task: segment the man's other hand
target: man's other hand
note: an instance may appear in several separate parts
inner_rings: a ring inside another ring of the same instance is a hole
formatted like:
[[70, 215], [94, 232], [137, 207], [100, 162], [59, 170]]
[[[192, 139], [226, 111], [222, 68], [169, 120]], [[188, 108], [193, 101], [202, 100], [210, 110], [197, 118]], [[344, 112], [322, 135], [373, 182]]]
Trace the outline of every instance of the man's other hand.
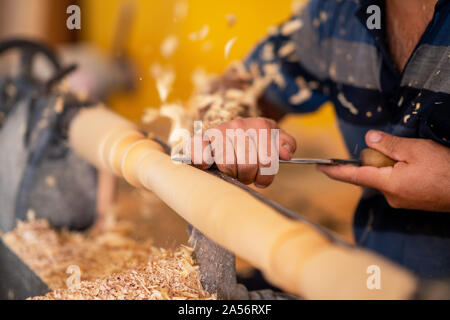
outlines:
[[369, 131], [366, 136], [368, 146], [379, 151], [397, 161], [394, 167], [377, 168], [368, 166], [356, 167], [347, 165], [343, 166], [318, 166], [318, 169], [333, 179], [354, 184], [359, 186], [377, 189], [382, 192], [391, 206], [397, 208], [443, 212], [450, 212], [450, 149], [431, 140], [396, 137], [380, 131]]

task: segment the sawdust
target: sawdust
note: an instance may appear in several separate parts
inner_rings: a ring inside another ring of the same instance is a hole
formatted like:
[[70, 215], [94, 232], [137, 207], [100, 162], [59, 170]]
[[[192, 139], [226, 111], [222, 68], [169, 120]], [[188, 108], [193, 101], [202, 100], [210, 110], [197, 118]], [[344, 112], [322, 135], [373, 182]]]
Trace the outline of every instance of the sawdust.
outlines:
[[216, 295], [211, 295], [204, 291], [199, 280], [199, 271], [192, 258], [192, 249], [183, 246], [174, 252], [161, 249], [153, 249], [148, 263], [131, 270], [111, 275], [103, 279], [81, 282], [79, 289], [62, 289], [56, 290], [42, 297], [35, 297], [33, 300], [111, 300], [179, 300], [216, 299]]
[[152, 254], [150, 243], [139, 243], [117, 232], [106, 232], [96, 235], [65, 231], [55, 231], [45, 219], [26, 222], [19, 222], [17, 228], [3, 236], [5, 243], [34, 271], [53, 289], [65, 288], [68, 275], [65, 270], [71, 265], [77, 265], [81, 269], [81, 281], [91, 281], [147, 263], [148, 257]]
[[[211, 295], [204, 291], [200, 282], [200, 273], [192, 258], [192, 249], [181, 244], [171, 249], [159, 249], [152, 245], [153, 239], [149, 232], [146, 220], [141, 214], [132, 213], [138, 209], [123, 203], [129, 214], [124, 214], [124, 208], [117, 207], [100, 226], [83, 233], [78, 232], [58, 231], [52, 228], [46, 220], [36, 220], [31, 213], [27, 222], [19, 222], [17, 228], [2, 237], [5, 243], [37, 274], [54, 290], [44, 297], [36, 297], [36, 299], [214, 299], [216, 295]], [[80, 287], [68, 289], [67, 282], [71, 276], [67, 269], [74, 266], [80, 269]], [[140, 230], [138, 226], [144, 224], [147, 231]], [[161, 226], [156, 220], [151, 219], [152, 223]], [[132, 202], [139, 202], [136, 198]]]

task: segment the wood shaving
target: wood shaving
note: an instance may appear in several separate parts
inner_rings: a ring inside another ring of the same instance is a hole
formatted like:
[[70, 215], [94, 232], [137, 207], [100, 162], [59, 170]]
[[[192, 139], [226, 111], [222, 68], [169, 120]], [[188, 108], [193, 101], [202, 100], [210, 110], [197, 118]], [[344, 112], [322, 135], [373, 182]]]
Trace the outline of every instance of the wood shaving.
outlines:
[[297, 105], [304, 103], [312, 97], [312, 91], [308, 86], [305, 81], [302, 77], [298, 77], [296, 80], [297, 86], [298, 84], [299, 89], [298, 93], [294, 95], [289, 98], [290, 103]]
[[231, 39], [226, 43], [224, 52], [225, 58], [226, 59], [230, 58], [229, 57], [229, 53], [230, 55], [231, 50], [237, 39], [237, 37], [235, 37]]
[[279, 49], [278, 53], [279, 57], [283, 58], [287, 57], [295, 52], [295, 44], [293, 41], [289, 41]]
[[62, 97], [58, 97], [54, 107], [55, 111], [57, 114], [61, 114], [63, 112], [64, 108], [64, 99]]
[[322, 22], [326, 22], [328, 20], [328, 16], [327, 12], [323, 11], [321, 11], [319, 17], [320, 15], [320, 21]]
[[185, 20], [188, 14], [189, 8], [189, 6], [187, 0], [179, 0], [175, 3], [174, 8], [174, 16], [176, 19]]
[[313, 19], [313, 26], [317, 28], [319, 27], [321, 23], [319, 19], [318, 18], [314, 18], [316, 19]]
[[330, 65], [329, 70], [329, 75], [332, 80], [336, 80], [337, 76], [337, 67], [336, 62], [332, 62]]
[[281, 30], [281, 34], [285, 36], [291, 35], [292, 34], [297, 31], [303, 27], [303, 23], [302, 20], [298, 19], [293, 19], [295, 20], [291, 20], [282, 25]]
[[267, 33], [269, 36], [273, 36], [278, 35], [279, 31], [279, 27], [275, 26], [270, 26], [269, 28], [268, 26]]
[[271, 61], [275, 59], [274, 48], [274, 47], [273, 43], [269, 42], [263, 46], [261, 53], [261, 57], [263, 60], [264, 61]]
[[165, 68], [158, 63], [153, 63], [150, 69], [150, 73], [156, 82], [156, 86], [161, 102], [165, 102], [167, 99], [172, 89], [173, 84], [176, 76], [174, 70], [170, 67], [166, 66]]
[[211, 81], [212, 76], [202, 67], [196, 67], [191, 74], [191, 81], [193, 85], [194, 89], [194, 92], [199, 93], [207, 92], [210, 91], [210, 87]]
[[264, 64], [263, 67], [264, 72], [266, 77], [268, 78], [275, 83], [281, 88], [283, 89], [286, 87], [286, 83], [284, 78], [280, 71], [280, 67], [278, 64], [274, 63], [269, 63], [271, 64]]
[[179, 41], [177, 36], [175, 35], [171, 35], [167, 37], [166, 37], [162, 43], [161, 46], [160, 51], [162, 56], [166, 58], [169, 58], [173, 56], [179, 45]]
[[243, 90], [235, 89], [230, 89], [226, 91], [225, 96], [227, 99], [231, 99], [238, 100], [242, 98], [243, 98], [244, 94], [245, 94]]
[[237, 21], [237, 18], [235, 14], [226, 14], [225, 17], [227, 21], [228, 26], [230, 27], [234, 26]]
[[303, 0], [295, 0], [292, 2], [291, 9], [293, 14], [296, 15], [300, 14], [304, 8], [306, 4], [307, 3]]
[[151, 123], [152, 122], [156, 120], [160, 115], [159, 109], [153, 108], [146, 108], [144, 111], [142, 118], [141, 116], [141, 121], [145, 124]]
[[357, 115], [359, 112], [357, 108], [350, 102], [348, 101], [344, 95], [345, 94], [339, 93], [338, 95], [338, 99], [340, 103], [341, 103], [343, 107], [347, 108], [353, 115]]
[[45, 183], [50, 187], [54, 187], [56, 185], [56, 181], [54, 176], [53, 176], [50, 175], [45, 178]]
[[200, 41], [206, 38], [209, 33], [209, 27], [208, 25], [204, 25], [201, 29], [192, 33], [188, 36], [190, 40], [194, 42], [196, 41]]

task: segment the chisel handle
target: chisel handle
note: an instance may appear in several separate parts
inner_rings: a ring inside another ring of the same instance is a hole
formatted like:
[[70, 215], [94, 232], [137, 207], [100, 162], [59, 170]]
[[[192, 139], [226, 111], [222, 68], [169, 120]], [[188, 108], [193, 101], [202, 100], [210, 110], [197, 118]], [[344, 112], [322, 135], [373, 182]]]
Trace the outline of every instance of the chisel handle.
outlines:
[[368, 148], [361, 151], [360, 156], [361, 165], [364, 166], [371, 166], [379, 168], [393, 166], [398, 162], [396, 161], [377, 150], [370, 148]]

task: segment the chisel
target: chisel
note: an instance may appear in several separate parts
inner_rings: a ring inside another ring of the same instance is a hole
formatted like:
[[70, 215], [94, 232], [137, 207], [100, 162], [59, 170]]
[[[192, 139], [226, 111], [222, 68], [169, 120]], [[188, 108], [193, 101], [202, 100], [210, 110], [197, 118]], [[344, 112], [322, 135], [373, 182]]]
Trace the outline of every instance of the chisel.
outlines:
[[[380, 152], [376, 150], [368, 148], [363, 150], [360, 154], [360, 159], [332, 159], [300, 158], [293, 158], [290, 160], [279, 160], [280, 164], [308, 164], [331, 165], [343, 165], [366, 166], [371, 166], [379, 168], [393, 166], [395, 165], [396, 161], [392, 159]], [[181, 158], [173, 157], [172, 160], [178, 162], [187, 163], [191, 163], [191, 158]]]
[[294, 158], [290, 160], [280, 160], [280, 164], [308, 164], [331, 165], [344, 165], [367, 166], [371, 166], [379, 168], [393, 166], [395, 165], [396, 161], [388, 157], [382, 153], [376, 150], [368, 148], [363, 150], [360, 155], [360, 159], [325, 159], [303, 158]]

